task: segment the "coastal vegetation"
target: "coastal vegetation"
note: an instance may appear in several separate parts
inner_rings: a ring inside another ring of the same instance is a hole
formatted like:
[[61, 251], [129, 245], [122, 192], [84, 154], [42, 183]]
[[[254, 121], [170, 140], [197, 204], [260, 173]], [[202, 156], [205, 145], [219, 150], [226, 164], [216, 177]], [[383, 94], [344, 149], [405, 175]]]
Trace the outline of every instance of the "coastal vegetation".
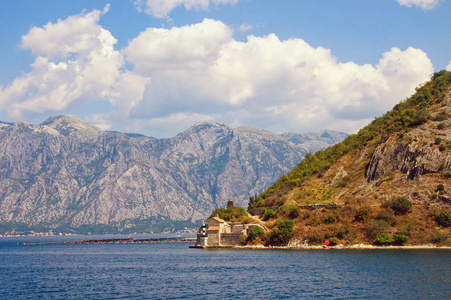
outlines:
[[257, 216], [270, 232], [254, 234], [245, 241], [249, 244], [281, 245], [294, 244], [323, 245], [326, 239], [330, 245], [371, 244], [381, 246], [424, 245], [451, 246], [451, 175], [450, 153], [451, 145], [450, 117], [451, 113], [451, 72], [441, 71], [434, 74], [431, 80], [416, 89], [416, 93], [398, 104], [384, 115], [375, 119], [356, 134], [350, 135], [342, 142], [313, 154], [309, 154], [293, 169], [259, 195], [253, 196], [249, 199], [248, 211]]

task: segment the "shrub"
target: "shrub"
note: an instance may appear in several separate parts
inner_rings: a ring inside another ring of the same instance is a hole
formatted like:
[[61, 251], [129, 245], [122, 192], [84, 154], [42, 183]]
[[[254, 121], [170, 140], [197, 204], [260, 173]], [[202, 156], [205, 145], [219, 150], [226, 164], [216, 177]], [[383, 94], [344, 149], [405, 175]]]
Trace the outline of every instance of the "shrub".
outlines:
[[380, 211], [377, 213], [375, 218], [378, 220], [383, 220], [387, 222], [390, 226], [393, 226], [396, 222], [396, 218], [394, 214], [393, 210], [392, 210], [388, 208]]
[[441, 144], [442, 140], [440, 137], [436, 137], [434, 141], [436, 145], [437, 145]]
[[418, 110], [415, 114], [415, 115], [409, 125], [411, 127], [415, 127], [421, 125], [425, 123], [429, 120], [430, 116], [430, 114], [428, 111], [424, 110]]
[[391, 234], [387, 233], [381, 233], [379, 234], [378, 234], [375, 240], [374, 244], [379, 245], [388, 245], [392, 244], [395, 240], [395, 239]]
[[445, 151], [446, 149], [446, 145], [442, 144], [440, 144], [439, 149], [439, 151]]
[[211, 218], [217, 216], [222, 219], [226, 221], [232, 221], [230, 222], [238, 221], [239, 218], [247, 216], [247, 214], [245, 209], [246, 208], [242, 207], [231, 206], [227, 208], [219, 208], [213, 211], [209, 218]]
[[444, 121], [448, 119], [448, 113], [445, 111], [441, 111], [440, 113], [436, 115], [433, 119], [435, 121]]
[[382, 220], [374, 220], [366, 226], [366, 230], [367, 236], [371, 239], [373, 239], [382, 233], [385, 233], [390, 226], [386, 221]]
[[360, 208], [356, 211], [356, 212], [354, 216], [354, 220], [358, 222], [362, 222], [366, 221], [369, 217], [371, 210], [369, 206], [365, 206]]
[[246, 245], [247, 243], [247, 241], [246, 236], [242, 235], [240, 235], [239, 240], [239, 244], [242, 245]]
[[343, 222], [342, 226], [339, 227], [337, 235], [339, 238], [344, 239], [346, 235], [348, 235], [350, 231], [350, 224], [346, 222]]
[[256, 240], [255, 239], [263, 234], [264, 232], [263, 228], [262, 228], [259, 226], [253, 226], [249, 231], [249, 233], [247, 239], [248, 242], [252, 242]]
[[326, 224], [330, 224], [335, 223], [335, 222], [337, 218], [334, 216], [330, 214], [329, 214], [325, 216], [323, 220], [324, 223]]
[[319, 218], [315, 217], [312, 217], [314, 218], [307, 219], [305, 223], [306, 226], [313, 226], [311, 227], [317, 226], [321, 224], [321, 220]]
[[266, 209], [264, 213], [264, 220], [268, 220], [274, 217], [274, 211], [271, 209]]
[[445, 189], [445, 187], [443, 183], [441, 183], [437, 185], [437, 189], [436, 189], [438, 192], [446, 190]]
[[403, 234], [397, 234], [394, 236], [395, 244], [398, 245], [402, 245], [406, 244], [408, 240], [408, 236], [407, 236]]
[[437, 125], [437, 129], [441, 130], [445, 129], [446, 125], [444, 123], [440, 123]]
[[451, 214], [448, 212], [444, 211], [440, 211], [436, 214], [435, 219], [437, 223], [438, 224], [445, 227], [450, 227], [451, 225]]
[[286, 245], [293, 235], [293, 229], [294, 223], [292, 220], [288, 219], [283, 219], [285, 220], [277, 220], [276, 224], [278, 228], [273, 230], [270, 235], [269, 237], [268, 244], [273, 245]]
[[289, 218], [294, 219], [295, 219], [300, 216], [299, 208], [295, 206], [290, 206], [289, 210], [290, 214], [289, 212]]
[[338, 244], [339, 242], [338, 238], [334, 237], [331, 237], [329, 240], [331, 246], [334, 246]]
[[406, 198], [402, 197], [398, 197], [398, 198], [393, 201], [392, 201], [390, 206], [396, 214], [404, 214], [410, 212], [412, 208], [412, 203]]
[[439, 230], [435, 231], [432, 237], [432, 242], [440, 246], [446, 244], [448, 241], [449, 236], [447, 232], [443, 230]]

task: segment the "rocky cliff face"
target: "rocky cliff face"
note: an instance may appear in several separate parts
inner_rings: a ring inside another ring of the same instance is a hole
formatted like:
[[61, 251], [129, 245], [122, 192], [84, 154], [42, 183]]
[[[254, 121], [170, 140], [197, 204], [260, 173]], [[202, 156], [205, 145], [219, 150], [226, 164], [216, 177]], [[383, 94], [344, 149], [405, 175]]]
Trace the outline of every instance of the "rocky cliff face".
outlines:
[[248, 197], [262, 190], [298, 163], [309, 149], [302, 143], [294, 144], [283, 137], [267, 131], [244, 127], [234, 129], [224, 124], [198, 123], [186, 131], [170, 139], [156, 139], [143, 136], [103, 131], [74, 116], [54, 116], [39, 125], [18, 122], [14, 124], [0, 123], [0, 223], [39, 225], [54, 227], [63, 225], [74, 228], [84, 225], [102, 224], [109, 226], [125, 226], [154, 217], [163, 217], [167, 219], [196, 221], [203, 218], [213, 210], [231, 200], [240, 205], [246, 205]]
[[[376, 148], [372, 156], [366, 172], [366, 177], [367, 181], [374, 181], [378, 179], [389, 172], [399, 172], [406, 175], [406, 179], [415, 179], [422, 175], [451, 171], [451, 157], [447, 149], [451, 139], [451, 121], [447, 116], [451, 116], [451, 110], [448, 105], [444, 105], [432, 113], [431, 121], [413, 130], [406, 133], [392, 135], [383, 139]], [[448, 103], [451, 98], [451, 90], [444, 98], [443, 103]]]

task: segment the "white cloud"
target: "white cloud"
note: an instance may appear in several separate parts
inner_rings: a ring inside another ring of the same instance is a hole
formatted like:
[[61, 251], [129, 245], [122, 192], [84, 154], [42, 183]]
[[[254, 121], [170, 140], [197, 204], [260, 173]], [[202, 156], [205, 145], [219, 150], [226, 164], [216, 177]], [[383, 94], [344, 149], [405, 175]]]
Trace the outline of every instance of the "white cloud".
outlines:
[[141, 102], [131, 112], [131, 118], [163, 118], [178, 114], [179, 119], [197, 112], [231, 124], [248, 124], [280, 131], [291, 130], [297, 131], [319, 128], [333, 128], [345, 130], [355, 130], [377, 115], [381, 115], [395, 104], [412, 93], [418, 84], [427, 81], [433, 70], [431, 62], [425, 53], [419, 49], [409, 48], [403, 51], [395, 48], [384, 54], [377, 66], [350, 63], [339, 63], [329, 49], [313, 47], [301, 39], [291, 39], [281, 42], [275, 34], [262, 37], [249, 36], [247, 42], [239, 42], [233, 39], [227, 27], [220, 22], [205, 19], [202, 23], [168, 30], [149, 29], [130, 42], [128, 48], [124, 50], [130, 63], [135, 65], [134, 71], [142, 75], [152, 77]]
[[[409, 47], [404, 50], [393, 48], [383, 54], [377, 65], [361, 65], [351, 62], [341, 63], [333, 56], [330, 49], [319, 47], [315, 48], [299, 38], [281, 40], [274, 34], [261, 37], [250, 35], [245, 42], [235, 41], [231, 28], [219, 21], [204, 19], [202, 23], [168, 29], [149, 28], [130, 41], [127, 47], [119, 51], [114, 49], [116, 41], [110, 32], [97, 25], [101, 11], [93, 11], [48, 24], [42, 28], [33, 28], [22, 39], [22, 45], [30, 50], [36, 57], [30, 72], [14, 80], [10, 85], [0, 88], [0, 107], [16, 119], [26, 115], [66, 113], [73, 107], [84, 107], [89, 101], [102, 99], [109, 102], [112, 108], [105, 112], [93, 112], [83, 117], [106, 129], [138, 132], [159, 137], [175, 135], [197, 121], [220, 121], [234, 126], [249, 125], [279, 132], [316, 130], [327, 128], [352, 132], [393, 107], [397, 103], [414, 92], [415, 87], [429, 79], [433, 71], [432, 63], [422, 50]], [[63, 49], [58, 49], [58, 39], [67, 44]]]
[[451, 60], [446, 68], [447, 71], [451, 71]]
[[423, 9], [428, 10], [432, 9], [437, 6], [440, 2], [440, 0], [395, 0], [401, 5], [406, 6], [410, 8], [410, 7], [415, 6], [419, 7]]
[[132, 0], [132, 1], [139, 12], [143, 11], [147, 14], [151, 15], [157, 18], [166, 18], [171, 11], [175, 8], [179, 6], [184, 6], [186, 10], [192, 10], [190, 9], [201, 10], [207, 10], [211, 4], [218, 6], [219, 5], [232, 5], [236, 4], [240, 0], [145, 0]]
[[[89, 13], [84, 13], [53, 23], [49, 23], [41, 28], [35, 27], [31, 28], [27, 34], [23, 36], [21, 46], [26, 49], [30, 49], [36, 57], [30, 72], [14, 80], [10, 85], [0, 89], [0, 108], [6, 109], [12, 118], [21, 118], [25, 115], [60, 111], [95, 100], [109, 100], [113, 105], [119, 102], [119, 98], [127, 96], [134, 105], [137, 97], [143, 98], [136, 95], [141, 89], [135, 85], [147, 83], [147, 79], [121, 70], [124, 65], [124, 60], [119, 51], [113, 49], [117, 41], [109, 32], [97, 24], [101, 15], [108, 11], [108, 4], [103, 11], [95, 10]], [[133, 96], [125, 95], [132, 85], [128, 83], [132, 75], [134, 79], [133, 83], [136, 88]]]
[[245, 23], [241, 25], [240, 25], [238, 29], [238, 31], [242, 32], [246, 32], [255, 28], [255, 26], [250, 24]]

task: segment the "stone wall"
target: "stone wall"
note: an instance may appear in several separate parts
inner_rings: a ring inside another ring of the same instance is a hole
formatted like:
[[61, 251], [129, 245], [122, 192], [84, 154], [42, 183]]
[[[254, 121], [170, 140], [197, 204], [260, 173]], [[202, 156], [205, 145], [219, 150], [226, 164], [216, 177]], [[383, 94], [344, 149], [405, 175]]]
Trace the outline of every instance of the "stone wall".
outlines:
[[[224, 233], [226, 234], [221, 234], [221, 238], [220, 236], [221, 242], [221, 246], [231, 246], [238, 245], [239, 243], [239, 239], [242, 234], [240, 233]], [[208, 245], [211, 246], [213, 245], [210, 242], [210, 238], [208, 241]]]
[[209, 231], [207, 235], [208, 236], [208, 240], [207, 245], [210, 246], [219, 246], [219, 236], [218, 231]]

